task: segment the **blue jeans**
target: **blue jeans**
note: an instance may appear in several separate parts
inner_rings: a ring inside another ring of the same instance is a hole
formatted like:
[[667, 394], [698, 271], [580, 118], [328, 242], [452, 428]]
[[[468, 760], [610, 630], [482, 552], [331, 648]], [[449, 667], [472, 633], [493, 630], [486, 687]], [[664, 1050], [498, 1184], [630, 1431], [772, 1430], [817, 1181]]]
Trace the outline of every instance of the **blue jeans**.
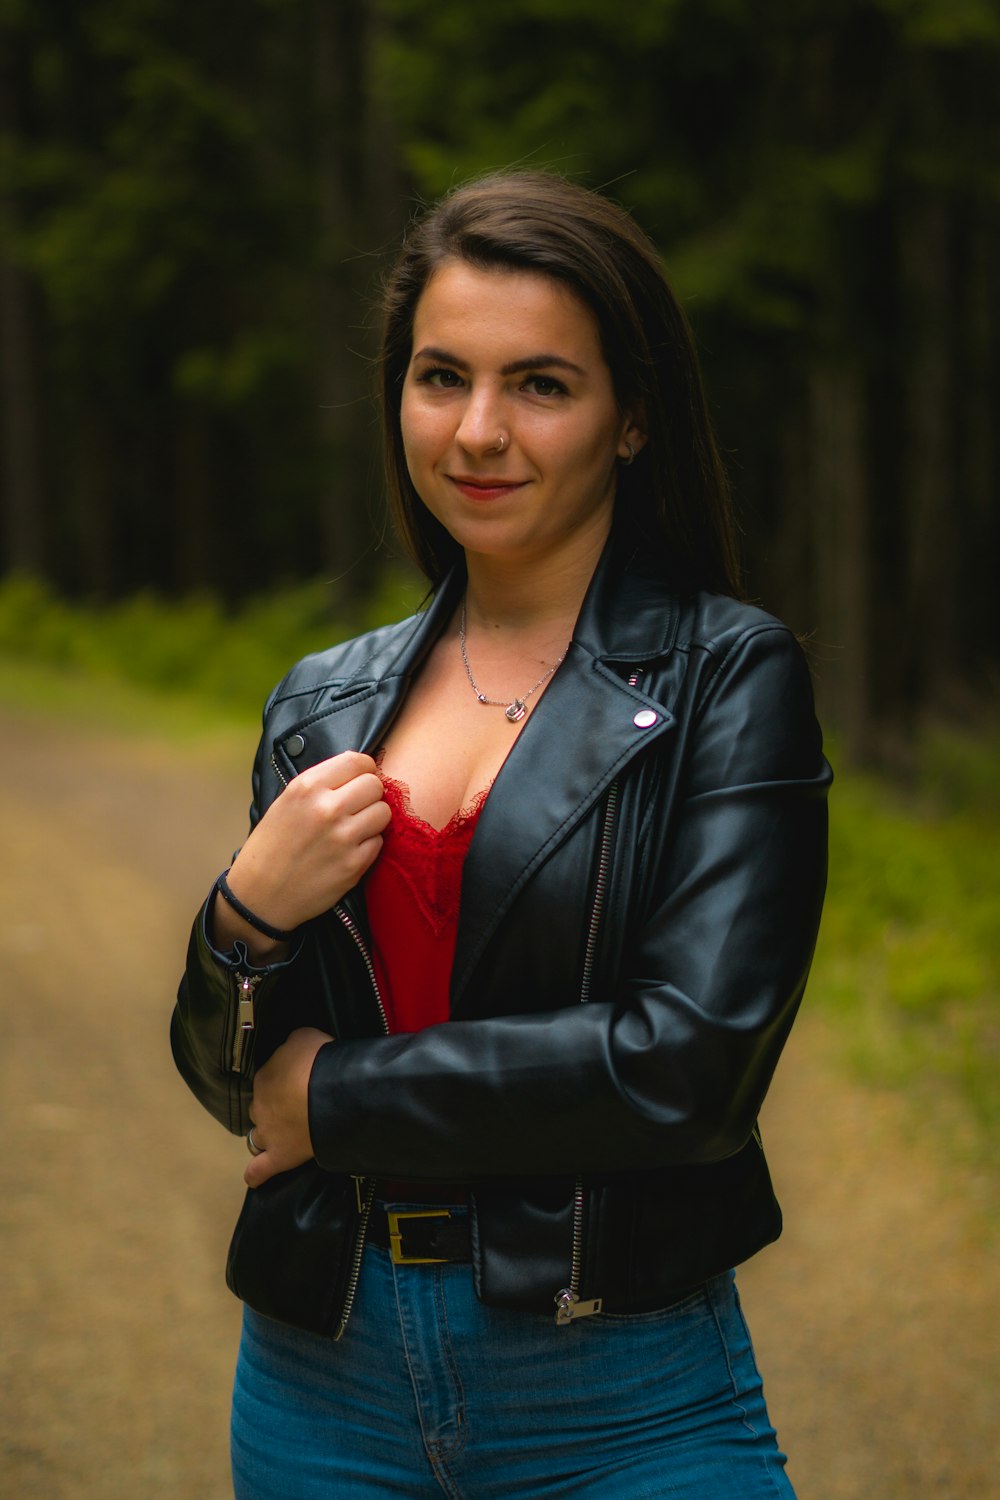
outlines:
[[547, 1317], [484, 1307], [475, 1300], [469, 1265], [393, 1266], [387, 1252], [369, 1245], [350, 1323], [341, 1343], [286, 1327], [246, 1309], [235, 1382], [232, 1427], [233, 1474], [237, 1500], [355, 1500], [394, 1496], [415, 1500], [511, 1500], [516, 1497], [646, 1500], [795, 1500], [763, 1398], [761, 1383], [731, 1273], [716, 1278], [679, 1304], [651, 1314], [594, 1316], [563, 1328]]

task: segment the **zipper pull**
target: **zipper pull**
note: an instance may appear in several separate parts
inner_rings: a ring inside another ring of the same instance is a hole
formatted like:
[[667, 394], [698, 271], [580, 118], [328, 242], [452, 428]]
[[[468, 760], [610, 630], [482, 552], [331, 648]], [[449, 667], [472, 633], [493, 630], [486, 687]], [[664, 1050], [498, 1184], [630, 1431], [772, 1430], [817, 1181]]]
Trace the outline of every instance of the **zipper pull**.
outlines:
[[557, 1326], [567, 1326], [578, 1318], [598, 1314], [602, 1311], [603, 1299], [599, 1298], [583, 1300], [569, 1288], [563, 1288], [554, 1299], [557, 1308], [555, 1320]]
[[363, 1213], [364, 1207], [362, 1187], [366, 1180], [364, 1176], [351, 1174], [351, 1178], [354, 1183], [355, 1187], [357, 1207], [359, 1214]]
[[248, 1044], [255, 1025], [253, 997], [262, 976], [247, 976], [237, 973], [235, 977], [237, 985], [237, 1025], [234, 1037], [231, 1065], [232, 1072], [241, 1072]]

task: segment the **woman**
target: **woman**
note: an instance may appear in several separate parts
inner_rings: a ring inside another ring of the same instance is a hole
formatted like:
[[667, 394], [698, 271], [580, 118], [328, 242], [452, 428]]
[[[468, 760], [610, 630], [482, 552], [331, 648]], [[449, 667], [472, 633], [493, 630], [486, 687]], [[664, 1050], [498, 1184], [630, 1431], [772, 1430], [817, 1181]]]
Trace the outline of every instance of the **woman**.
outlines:
[[247, 1305], [234, 1397], [233, 1452], [237, 1496], [696, 1496], [701, 1499], [791, 1495], [729, 1270], [781, 1231], [755, 1119], [805, 984], [825, 885], [825, 767], [805, 664], [789, 631], [738, 600], [729, 509], [688, 331], [651, 245], [623, 209], [548, 174], [502, 173], [460, 188], [413, 228], [387, 289], [382, 367], [388, 477], [399, 530], [434, 589], [426, 612], [299, 663], [269, 699], [255, 771], [251, 834], [197, 919], [172, 1031], [177, 1065], [204, 1105], [250, 1146], [247, 1199], [230, 1250], [228, 1283]]

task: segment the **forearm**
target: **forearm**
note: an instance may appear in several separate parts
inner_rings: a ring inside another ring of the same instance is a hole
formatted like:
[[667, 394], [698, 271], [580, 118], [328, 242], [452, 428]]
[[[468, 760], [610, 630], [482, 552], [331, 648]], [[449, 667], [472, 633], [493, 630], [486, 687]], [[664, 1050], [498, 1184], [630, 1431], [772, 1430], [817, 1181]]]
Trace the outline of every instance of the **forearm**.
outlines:
[[222, 899], [217, 891], [215, 900], [209, 904], [206, 916], [207, 935], [213, 947], [224, 953], [234, 949], [237, 943], [242, 943], [254, 967], [264, 967], [282, 962], [289, 954], [289, 942], [270, 937], [248, 921], [228, 902]]
[[498, 1175], [573, 1174], [581, 1170], [614, 1172], [722, 1159], [738, 1150], [749, 1136], [800, 994], [788, 993], [783, 1006], [768, 1005], [768, 1022], [754, 1029], [705, 1016], [686, 996], [664, 989], [637, 999], [629, 1009], [602, 1002], [547, 1014], [447, 1023], [413, 1035], [325, 1046], [317, 1055], [309, 1083], [310, 1133], [318, 1162], [328, 1169], [366, 1175], [463, 1179]]
[[216, 905], [222, 906], [214, 889], [194, 921], [188, 948], [187, 961], [171, 1023], [171, 1044], [177, 1069], [200, 1102], [221, 1123], [235, 1133], [245, 1133], [252, 1083], [252, 1046], [237, 1049], [241, 988], [248, 979], [255, 1027], [278, 981], [290, 970], [298, 952], [299, 942], [288, 946], [285, 958], [258, 964], [239, 938], [229, 949], [222, 949], [216, 940], [219, 934], [212, 919]]

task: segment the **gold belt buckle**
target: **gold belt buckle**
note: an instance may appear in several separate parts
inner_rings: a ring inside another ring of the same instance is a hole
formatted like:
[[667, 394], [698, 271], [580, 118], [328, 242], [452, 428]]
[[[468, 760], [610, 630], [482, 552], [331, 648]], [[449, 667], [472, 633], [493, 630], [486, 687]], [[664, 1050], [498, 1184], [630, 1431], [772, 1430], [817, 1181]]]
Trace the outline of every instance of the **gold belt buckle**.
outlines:
[[445, 1257], [421, 1257], [404, 1255], [401, 1246], [402, 1233], [400, 1229], [400, 1221], [405, 1220], [441, 1217], [451, 1219], [451, 1211], [445, 1208], [435, 1210], [387, 1211], [387, 1217], [389, 1229], [390, 1254], [393, 1265], [432, 1264], [446, 1264]]

